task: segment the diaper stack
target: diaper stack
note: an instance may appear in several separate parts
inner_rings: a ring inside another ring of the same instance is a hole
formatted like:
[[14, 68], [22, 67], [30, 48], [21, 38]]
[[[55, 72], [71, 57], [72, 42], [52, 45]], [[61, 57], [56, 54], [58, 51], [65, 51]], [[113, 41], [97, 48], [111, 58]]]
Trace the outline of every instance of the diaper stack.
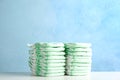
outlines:
[[89, 76], [91, 71], [91, 59], [92, 53], [91, 44], [89, 43], [65, 43], [65, 47], [66, 57], [66, 74], [72, 76]]
[[49, 43], [45, 42], [47, 43], [36, 43], [29, 46], [30, 47], [29, 54], [30, 54], [29, 61], [29, 65], [33, 75], [44, 76], [63, 76], [65, 73], [65, 54], [64, 49], [65, 51], [64, 44], [62, 43]]

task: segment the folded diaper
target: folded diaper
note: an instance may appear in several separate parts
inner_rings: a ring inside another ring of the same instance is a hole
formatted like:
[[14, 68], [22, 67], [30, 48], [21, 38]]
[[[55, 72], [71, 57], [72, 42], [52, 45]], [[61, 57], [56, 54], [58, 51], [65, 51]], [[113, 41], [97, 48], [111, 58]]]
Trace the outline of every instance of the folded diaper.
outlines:
[[33, 75], [41, 76], [45, 77], [54, 76], [63, 76], [64, 75], [64, 71], [63, 73], [44, 73], [40, 72], [36, 73], [37, 72], [32, 72]]
[[36, 45], [39, 45], [41, 49], [42, 48], [47, 48], [47, 47], [51, 48], [55, 48], [64, 47], [64, 44], [62, 43], [53, 43], [55, 42], [51, 43], [45, 42], [41, 42], [39, 43], [32, 44], [28, 47], [35, 49], [33, 48], [36, 48]]
[[62, 47], [58, 48], [40, 48], [40, 52], [41, 51], [49, 52], [47, 51], [51, 52], [55, 52], [59, 51], [57, 52], [61, 51], [59, 52], [66, 50]]
[[67, 72], [67, 75], [74, 76], [86, 76], [90, 75], [90, 72]]
[[42, 60], [41, 58], [40, 62], [43, 63], [41, 62], [48, 63], [64, 63], [65, 62], [65, 58], [63, 61], [63, 59], [59, 60], [60, 59], [52, 60], [54, 59], [48, 60], [44, 60], [46, 59]]
[[49, 55], [54, 56], [64, 56], [65, 54], [65, 52], [41, 52], [40, 55], [48, 55], [51, 56]]
[[82, 67], [76, 66], [71, 66], [73, 67], [69, 66], [66, 66], [66, 69], [69, 70], [91, 70], [91, 67], [84, 67], [80, 66]]
[[91, 57], [92, 56], [92, 52], [82, 52], [76, 51], [78, 52], [66, 52], [66, 55], [73, 56], [83, 56], [81, 57], [85, 56], [88, 57], [86, 56]]
[[30, 57], [30, 59], [40, 59], [53, 60], [64, 60], [66, 58], [63, 56], [39, 56], [35, 57]]
[[66, 52], [92, 52], [92, 49], [90, 48], [71, 48], [69, 49], [70, 48], [66, 49]]
[[65, 43], [65, 47], [68, 48], [82, 48], [91, 47], [91, 43]]

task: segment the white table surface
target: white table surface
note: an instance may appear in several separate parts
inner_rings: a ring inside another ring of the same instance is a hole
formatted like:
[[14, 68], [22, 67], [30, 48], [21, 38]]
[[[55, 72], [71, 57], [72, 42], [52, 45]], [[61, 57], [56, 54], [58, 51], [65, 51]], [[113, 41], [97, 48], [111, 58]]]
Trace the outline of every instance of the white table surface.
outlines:
[[[16, 72], [12, 72], [14, 73], [10, 72], [8, 73], [0, 73], [0, 80], [85, 80], [87, 80], [83, 78], [83, 79], [80, 78], [82, 77], [78, 76], [67, 76], [53, 77], [46, 77], [32, 76], [31, 73], [27, 73], [19, 72], [20, 73]], [[91, 72], [91, 78], [88, 79], [90, 80], [120, 80], [120, 72]]]

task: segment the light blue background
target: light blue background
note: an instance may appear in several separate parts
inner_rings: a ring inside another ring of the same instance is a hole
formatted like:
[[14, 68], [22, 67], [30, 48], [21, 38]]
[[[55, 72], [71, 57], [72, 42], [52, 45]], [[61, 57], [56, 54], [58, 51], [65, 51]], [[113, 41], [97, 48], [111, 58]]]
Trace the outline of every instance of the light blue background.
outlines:
[[27, 60], [28, 62], [28, 49], [27, 44], [41, 41], [44, 42], [92, 42], [93, 56], [92, 71], [120, 71], [120, 0], [0, 0], [0, 72], [26, 72], [30, 71], [28, 65]]

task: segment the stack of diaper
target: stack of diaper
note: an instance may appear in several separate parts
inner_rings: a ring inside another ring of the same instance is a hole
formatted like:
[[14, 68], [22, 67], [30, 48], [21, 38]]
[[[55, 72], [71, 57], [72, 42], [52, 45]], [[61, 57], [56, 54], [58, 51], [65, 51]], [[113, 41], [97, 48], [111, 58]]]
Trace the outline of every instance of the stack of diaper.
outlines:
[[73, 75], [78, 76], [76, 75], [81, 76], [85, 76], [89, 75], [89, 74], [91, 71], [91, 54], [92, 56], [91, 44], [89, 43], [65, 43], [65, 47], [66, 57], [66, 74], [68, 75], [75, 76]]
[[33, 75], [46, 76], [63, 76], [65, 72], [65, 55], [64, 48], [65, 50], [64, 45], [63, 43], [47, 43], [43, 42], [45, 43], [36, 43], [29, 46], [30, 47], [29, 54], [30, 54], [29, 61], [29, 65], [31, 70], [33, 74]]

